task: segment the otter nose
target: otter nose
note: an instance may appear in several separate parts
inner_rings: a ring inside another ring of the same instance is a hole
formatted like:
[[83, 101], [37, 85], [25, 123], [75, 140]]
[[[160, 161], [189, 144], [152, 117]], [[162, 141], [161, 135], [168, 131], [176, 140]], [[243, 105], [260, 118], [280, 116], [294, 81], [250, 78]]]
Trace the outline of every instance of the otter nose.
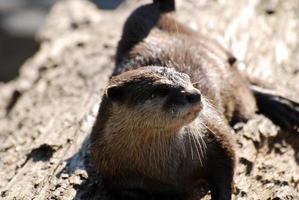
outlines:
[[192, 103], [192, 104], [197, 103], [201, 101], [201, 94], [197, 91], [193, 91], [191, 92], [187, 92], [186, 94], [186, 98], [187, 102]]

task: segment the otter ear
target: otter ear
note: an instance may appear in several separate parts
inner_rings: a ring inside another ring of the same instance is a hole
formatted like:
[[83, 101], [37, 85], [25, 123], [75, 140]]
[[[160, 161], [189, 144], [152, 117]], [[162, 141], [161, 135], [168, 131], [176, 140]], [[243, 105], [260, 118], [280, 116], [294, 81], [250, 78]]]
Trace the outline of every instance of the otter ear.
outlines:
[[114, 101], [118, 101], [122, 99], [124, 94], [123, 87], [119, 85], [113, 85], [109, 86], [106, 90], [106, 95], [110, 100]]

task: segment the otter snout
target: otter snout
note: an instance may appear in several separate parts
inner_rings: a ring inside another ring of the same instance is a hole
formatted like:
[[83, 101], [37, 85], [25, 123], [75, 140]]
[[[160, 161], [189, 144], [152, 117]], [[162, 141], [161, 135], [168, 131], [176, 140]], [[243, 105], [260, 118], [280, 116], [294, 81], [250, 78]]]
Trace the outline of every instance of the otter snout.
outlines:
[[170, 95], [166, 104], [171, 112], [172, 116], [183, 119], [185, 123], [188, 123], [196, 118], [198, 114], [202, 109], [202, 99], [201, 94], [197, 89], [192, 87], [193, 88], [186, 88], [172, 91]]
[[197, 103], [201, 102], [201, 95], [198, 91], [194, 90], [195, 91], [187, 92], [186, 93], [186, 97], [185, 97], [188, 103], [194, 104], [192, 103]]
[[191, 89], [193, 90], [182, 90], [178, 92], [177, 93], [172, 95], [172, 97], [171, 97], [174, 103], [183, 105], [188, 104], [196, 104], [201, 102], [201, 95], [199, 91], [195, 89]]
[[171, 109], [177, 117], [181, 117], [186, 123], [188, 123], [195, 119], [200, 111], [202, 110], [202, 102], [201, 94], [197, 89], [192, 87], [193, 88], [185, 88], [182, 90], [175, 92], [175, 94], [171, 95], [170, 100]]

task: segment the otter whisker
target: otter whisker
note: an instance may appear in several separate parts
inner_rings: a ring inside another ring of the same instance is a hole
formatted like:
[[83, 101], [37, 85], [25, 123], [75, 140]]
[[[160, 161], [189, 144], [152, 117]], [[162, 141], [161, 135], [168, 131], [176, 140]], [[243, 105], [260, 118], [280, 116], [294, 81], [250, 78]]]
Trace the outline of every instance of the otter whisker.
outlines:
[[201, 135], [200, 134], [200, 138], [202, 145], [203, 143], [203, 147], [202, 150], [203, 148], [203, 153], [206, 154], [207, 153], [206, 150], [207, 152], [207, 147], [206, 143]]
[[177, 23], [175, 23], [176, 33], [179, 33], [178, 27]]
[[181, 144], [183, 154], [184, 158], [187, 158], [186, 147], [185, 148], [185, 143], [183, 139], [179, 140], [179, 141]]
[[201, 155], [201, 159], [203, 160], [205, 156], [206, 152], [206, 148], [207, 148], [206, 144], [203, 139], [201, 135], [197, 134], [198, 135], [194, 135], [194, 136], [196, 139], [199, 145]]
[[207, 105], [207, 109], [204, 109], [204, 113], [210, 114], [216, 117], [222, 116], [222, 113], [215, 107], [213, 105], [207, 98], [203, 98], [204, 104], [206, 107]]
[[206, 125], [201, 121], [200, 120], [200, 124], [201, 124], [206, 128], [212, 133], [215, 135], [218, 135], [213, 131]]
[[220, 113], [218, 110], [211, 102], [208, 98], [203, 97], [203, 99], [205, 103], [206, 107], [207, 105], [208, 107], [213, 109], [213, 111], [217, 112], [219, 115]]
[[199, 144], [197, 139], [195, 139], [195, 135], [193, 134], [191, 134], [191, 136], [194, 142], [195, 148], [195, 149], [197, 153], [198, 158], [201, 164], [202, 165], [203, 165], [200, 153], [199, 154], [199, 149], [198, 148], [200, 147], [197, 147], [201, 145]]
[[189, 144], [190, 148], [191, 154], [191, 158], [193, 161], [193, 150], [192, 145], [191, 138], [189, 130], [187, 130], [187, 134], [189, 141], [190, 146]]

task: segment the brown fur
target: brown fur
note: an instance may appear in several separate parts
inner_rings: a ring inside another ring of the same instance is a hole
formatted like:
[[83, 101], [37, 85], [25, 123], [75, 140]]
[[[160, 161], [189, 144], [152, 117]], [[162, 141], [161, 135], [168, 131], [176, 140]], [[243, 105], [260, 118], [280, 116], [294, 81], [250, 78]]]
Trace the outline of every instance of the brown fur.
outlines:
[[[107, 88], [107, 92], [103, 97], [99, 112], [91, 136], [91, 157], [96, 168], [103, 174], [105, 186], [119, 199], [187, 199], [193, 197], [194, 192], [199, 186], [199, 182], [203, 179], [207, 181], [211, 190], [213, 200], [229, 200], [231, 196], [235, 159], [232, 142], [229, 136], [232, 130], [227, 123], [237, 119], [248, 119], [256, 110], [254, 98], [246, 83], [233, 65], [234, 59], [222, 46], [202, 36], [174, 20], [168, 12], [163, 12], [161, 5], [157, 3], [138, 8], [128, 19], [124, 27], [124, 31], [118, 46], [115, 70]], [[161, 99], [147, 101], [157, 86], [163, 84], [173, 85], [188, 91], [195, 90], [201, 93], [203, 106], [196, 119], [179, 118], [171, 119], [158, 106]], [[148, 66], [160, 66], [166, 68], [173, 68], [177, 71], [189, 75], [190, 79], [179, 83], [169, 78], [168, 74], [173, 72], [166, 70], [160, 74]], [[124, 93], [115, 93], [115, 101], [108, 96], [114, 87]]]
[[[170, 14], [165, 14], [159, 15], [155, 5], [150, 5], [137, 9], [130, 17], [125, 24], [123, 36], [119, 43], [117, 55], [117, 66], [113, 76], [125, 71], [138, 68], [143, 66], [156, 65], [168, 67], [173, 67], [180, 72], [184, 72], [190, 76], [192, 83], [197, 83], [195, 85], [211, 102], [220, 112], [224, 114], [229, 121], [234, 120], [231, 118], [248, 118], [256, 111], [255, 100], [246, 82], [234, 66], [229, 65], [229, 61], [232, 57], [223, 47], [182, 25], [169, 16]], [[151, 19], [157, 26], [152, 26], [140, 23]], [[141, 12], [146, 14], [140, 16]], [[141, 39], [142, 35], [147, 37]]]

